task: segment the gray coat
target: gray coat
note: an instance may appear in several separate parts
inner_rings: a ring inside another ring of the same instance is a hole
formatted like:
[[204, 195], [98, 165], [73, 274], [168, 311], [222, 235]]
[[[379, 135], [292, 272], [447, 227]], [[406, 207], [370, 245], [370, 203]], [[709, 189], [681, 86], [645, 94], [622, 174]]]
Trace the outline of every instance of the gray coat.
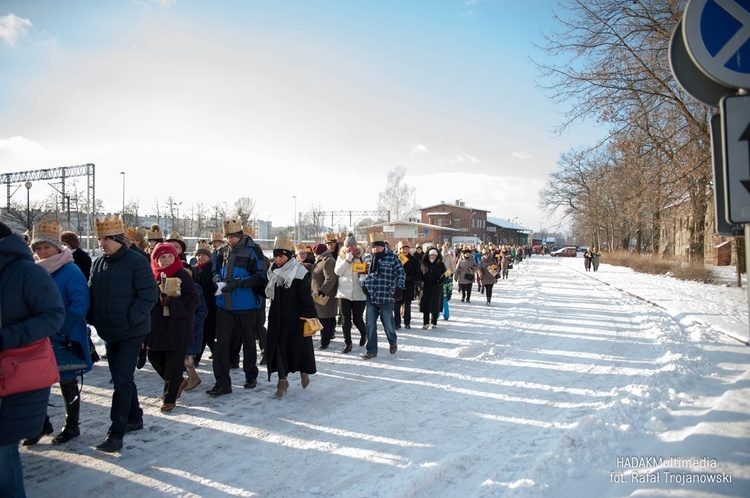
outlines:
[[336, 317], [338, 310], [338, 300], [335, 299], [338, 288], [338, 276], [335, 272], [335, 261], [329, 250], [327, 250], [316, 257], [315, 265], [312, 271], [312, 292], [322, 291], [329, 299], [325, 305], [315, 303], [318, 318], [332, 318]]

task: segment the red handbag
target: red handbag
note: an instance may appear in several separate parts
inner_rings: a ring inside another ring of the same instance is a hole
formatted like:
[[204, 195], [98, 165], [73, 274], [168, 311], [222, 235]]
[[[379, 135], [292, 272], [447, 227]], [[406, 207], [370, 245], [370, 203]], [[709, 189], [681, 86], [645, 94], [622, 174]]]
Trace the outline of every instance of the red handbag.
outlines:
[[0, 352], [0, 397], [49, 387], [60, 380], [58, 368], [49, 338], [45, 338], [20, 347], [14, 348]]

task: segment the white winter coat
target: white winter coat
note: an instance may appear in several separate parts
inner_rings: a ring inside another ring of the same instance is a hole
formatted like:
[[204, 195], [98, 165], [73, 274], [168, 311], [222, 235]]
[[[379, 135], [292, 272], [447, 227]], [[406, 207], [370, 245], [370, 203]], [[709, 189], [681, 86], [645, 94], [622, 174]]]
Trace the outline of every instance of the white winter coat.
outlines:
[[353, 301], [365, 301], [366, 297], [363, 291], [360, 282], [360, 273], [356, 273], [352, 271], [352, 263], [356, 262], [360, 263], [364, 262], [362, 256], [364, 250], [361, 246], [357, 246], [360, 252], [360, 257], [354, 257], [352, 262], [346, 261], [346, 248], [342, 248], [336, 260], [334, 271], [339, 278], [336, 298], [341, 298]]

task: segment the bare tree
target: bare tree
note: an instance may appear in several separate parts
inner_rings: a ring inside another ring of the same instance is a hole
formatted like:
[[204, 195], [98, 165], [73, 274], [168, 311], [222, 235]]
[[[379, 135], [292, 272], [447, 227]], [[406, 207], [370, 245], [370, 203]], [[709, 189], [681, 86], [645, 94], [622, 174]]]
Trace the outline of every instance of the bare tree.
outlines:
[[[686, 3], [681, 0], [561, 0], [560, 7], [565, 14], [556, 18], [563, 30], [547, 35], [545, 50], [553, 56], [569, 56], [558, 65], [539, 64], [555, 101], [571, 104], [565, 121], [560, 128], [560, 132], [573, 122], [592, 118], [610, 125], [610, 135], [607, 140], [592, 146], [616, 157], [618, 177], [606, 187], [620, 184], [623, 189], [618, 195], [628, 210], [612, 222], [636, 233], [640, 250], [645, 232], [649, 244], [658, 251], [662, 208], [673, 197], [683, 195], [689, 200], [691, 208], [691, 254], [702, 262], [706, 230], [706, 214], [711, 203], [710, 174], [710, 140], [708, 130], [709, 109], [685, 94], [672, 77], [668, 61], [669, 39]], [[621, 233], [623, 244], [632, 234]], [[636, 198], [648, 201], [640, 204], [633, 202]], [[591, 214], [578, 210], [576, 216]], [[627, 224], [624, 217], [632, 218]], [[552, 180], [547, 186], [554, 188]]]
[[394, 170], [388, 172], [387, 181], [385, 188], [379, 195], [377, 206], [378, 210], [385, 212], [390, 212], [391, 219], [400, 220], [407, 220], [415, 216], [418, 211], [418, 206], [416, 205], [415, 188], [405, 183], [404, 178], [406, 174], [406, 169], [398, 165]]
[[251, 218], [256, 206], [256, 201], [248, 197], [240, 197], [234, 204], [234, 212], [239, 220], [245, 222]]

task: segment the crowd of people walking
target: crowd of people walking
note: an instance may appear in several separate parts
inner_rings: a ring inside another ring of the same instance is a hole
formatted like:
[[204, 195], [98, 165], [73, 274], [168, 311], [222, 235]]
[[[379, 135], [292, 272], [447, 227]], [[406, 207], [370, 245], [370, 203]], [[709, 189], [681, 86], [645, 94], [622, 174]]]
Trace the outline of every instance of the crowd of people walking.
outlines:
[[[60, 232], [56, 223], [41, 222], [26, 242], [0, 222], [0, 282], [3, 290], [0, 319], [9, 332], [0, 336], [0, 351], [20, 346], [31, 340], [50, 338], [59, 372], [59, 385], [66, 411], [64, 427], [51, 441], [61, 445], [79, 436], [82, 407], [79, 381], [100, 358], [91, 339], [92, 329], [103, 340], [112, 387], [109, 428], [97, 450], [109, 453], [121, 451], [125, 435], [144, 428], [135, 372], [148, 362], [164, 383], [160, 395], [162, 412], [174, 411], [183, 392], [194, 390], [202, 381], [196, 369], [207, 354], [215, 382], [205, 393], [213, 398], [233, 393], [231, 370], [242, 366], [245, 389], [256, 389], [260, 366], [265, 366], [269, 382], [276, 375], [275, 399], [285, 398], [290, 388], [289, 376], [299, 373], [300, 387], [307, 388], [316, 372], [315, 349], [328, 350], [339, 326], [345, 342], [341, 354], [351, 353], [355, 342], [365, 349], [362, 360], [373, 360], [380, 354], [378, 328], [383, 330], [390, 355], [398, 352], [398, 330], [412, 328], [412, 311], [422, 313], [422, 329], [437, 329], [440, 317], [448, 321], [454, 282], [458, 285], [462, 302], [471, 303], [473, 285], [490, 306], [496, 282], [508, 278], [508, 270], [523, 260], [523, 249], [509, 246], [460, 246], [425, 244], [412, 248], [408, 240], [399, 241], [394, 250], [385, 239], [359, 243], [352, 234], [326, 234], [322, 242], [295, 245], [289, 239], [276, 239], [269, 259], [253, 239], [253, 231], [234, 218], [223, 221], [223, 231], [198, 241], [189, 262], [185, 242], [177, 232], [165, 236], [157, 223], [146, 228], [128, 227], [116, 216], [94, 221], [101, 255], [92, 261], [73, 232]], [[24, 496], [18, 444], [33, 445], [55, 432], [46, 411], [50, 387], [0, 398], [0, 488], [13, 490], [8, 496]], [[314, 342], [311, 326], [320, 330], [319, 340]], [[10, 291], [15, 301], [8, 307]]]

